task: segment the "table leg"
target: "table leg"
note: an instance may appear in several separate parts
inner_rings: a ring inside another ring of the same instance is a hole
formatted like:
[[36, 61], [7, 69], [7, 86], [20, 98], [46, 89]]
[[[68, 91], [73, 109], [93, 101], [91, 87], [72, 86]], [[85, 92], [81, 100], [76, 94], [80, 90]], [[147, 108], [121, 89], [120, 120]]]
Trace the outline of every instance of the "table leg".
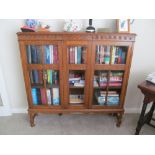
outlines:
[[147, 103], [144, 102], [143, 105], [142, 109], [139, 120], [137, 126], [136, 130], [135, 135], [139, 135], [139, 133], [141, 129], [141, 128], [144, 124], [144, 120], [145, 112], [147, 107]]

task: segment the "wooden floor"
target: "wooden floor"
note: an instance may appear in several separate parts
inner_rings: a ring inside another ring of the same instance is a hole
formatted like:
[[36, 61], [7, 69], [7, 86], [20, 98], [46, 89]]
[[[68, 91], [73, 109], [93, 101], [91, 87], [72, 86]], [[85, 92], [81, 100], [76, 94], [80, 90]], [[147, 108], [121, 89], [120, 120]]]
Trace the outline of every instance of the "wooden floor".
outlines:
[[[139, 116], [138, 114], [128, 114], [124, 115], [123, 120], [123, 122], [120, 128], [117, 128], [115, 124], [115, 117], [107, 115], [95, 114], [90, 114], [88, 115], [84, 114], [64, 115], [60, 116], [56, 115], [45, 115], [41, 114], [37, 116], [35, 120], [36, 124], [36, 126], [32, 128], [29, 126], [29, 122], [27, 114], [14, 114], [14, 115], [6, 117], [0, 117], [0, 135], [9, 135], [7, 134], [16, 135], [29, 135], [27, 134], [34, 135], [87, 135], [133, 135], [135, 132], [135, 130]], [[145, 125], [142, 129], [140, 134], [143, 135], [155, 135], [155, 129], [147, 125]]]

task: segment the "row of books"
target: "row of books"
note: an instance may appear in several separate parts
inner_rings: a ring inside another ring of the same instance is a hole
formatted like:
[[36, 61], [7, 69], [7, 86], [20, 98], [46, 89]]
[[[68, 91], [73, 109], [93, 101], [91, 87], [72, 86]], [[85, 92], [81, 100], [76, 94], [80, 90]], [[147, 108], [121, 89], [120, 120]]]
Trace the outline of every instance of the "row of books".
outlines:
[[26, 47], [27, 61], [29, 64], [41, 64], [42, 62], [42, 51], [41, 46], [31, 45], [27, 45]]
[[70, 104], [80, 104], [84, 103], [84, 95], [80, 94], [70, 94]]
[[61, 104], [58, 102], [60, 102], [59, 95], [59, 88], [46, 89], [42, 88], [32, 88], [31, 90], [32, 94], [32, 98], [34, 106], [35, 105], [46, 105], [44, 104], [53, 105], [57, 105]]
[[[97, 101], [98, 104], [101, 105], [118, 105], [119, 103], [119, 95], [117, 91], [108, 91], [108, 93], [105, 91], [98, 91], [100, 92], [95, 92], [95, 97]], [[106, 99], [106, 95], [107, 97], [107, 102]]]
[[[128, 50], [123, 47], [111, 46], [109, 46], [97, 45], [96, 50], [96, 63], [101, 64], [110, 64], [110, 60], [111, 62], [111, 64], [125, 64], [126, 62], [126, 52], [127, 54], [126, 50]], [[110, 52], [111, 54], [111, 61], [110, 58]]]
[[86, 59], [86, 48], [85, 47], [77, 46], [73, 46], [75, 47], [70, 47], [68, 48], [69, 62], [71, 64], [84, 64]]
[[71, 86], [80, 87], [84, 87], [85, 83], [85, 81], [84, 74], [82, 73], [78, 73], [70, 72], [69, 75], [69, 83]]
[[98, 72], [98, 75], [95, 75], [94, 78], [94, 86], [97, 87], [104, 87], [108, 85], [114, 87], [120, 86], [122, 85], [123, 77], [123, 72], [111, 72], [109, 78], [109, 84], [108, 81], [108, 76], [107, 72]]
[[[40, 70], [33, 70], [30, 72], [30, 77], [32, 85], [33, 84], [43, 84], [43, 72]], [[53, 84], [58, 85], [59, 78], [58, 71], [50, 70], [48, 70], [46, 71], [47, 75], [47, 84]]]
[[[27, 45], [26, 48], [27, 58], [27, 62], [30, 64], [42, 64], [42, 46], [34, 45]], [[44, 64], [57, 64], [58, 62], [58, 46], [52, 45], [45, 45], [43, 49], [44, 49]]]
[[44, 50], [45, 51], [44, 58], [44, 63], [47, 64], [58, 64], [58, 46], [54, 45], [45, 45]]

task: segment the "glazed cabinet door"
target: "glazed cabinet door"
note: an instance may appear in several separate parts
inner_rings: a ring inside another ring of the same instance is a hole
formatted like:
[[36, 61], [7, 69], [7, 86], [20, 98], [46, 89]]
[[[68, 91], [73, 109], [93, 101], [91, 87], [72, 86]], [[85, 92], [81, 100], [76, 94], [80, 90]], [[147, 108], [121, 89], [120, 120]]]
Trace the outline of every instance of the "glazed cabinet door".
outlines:
[[132, 52], [131, 44], [126, 42], [127, 43], [117, 42], [112, 42], [94, 41], [92, 49], [92, 62], [91, 64], [92, 68], [91, 72], [90, 95], [89, 100], [90, 98], [90, 108], [105, 109], [114, 109], [121, 108], [123, 107], [126, 91], [131, 60]]
[[64, 42], [63, 53], [63, 62], [64, 72], [63, 76], [64, 80], [64, 97], [65, 107], [68, 108], [74, 108], [72, 109], [79, 108], [88, 108], [89, 85], [90, 75], [90, 65], [91, 47], [91, 43], [88, 41], [66, 41]]
[[20, 42], [21, 55], [23, 68], [24, 75], [26, 88], [28, 99], [30, 109], [31, 108], [51, 108], [58, 109], [63, 107], [63, 94], [62, 63], [62, 47], [61, 42], [55, 41], [45, 42], [33, 41], [35, 42], [30, 41], [26, 42]]

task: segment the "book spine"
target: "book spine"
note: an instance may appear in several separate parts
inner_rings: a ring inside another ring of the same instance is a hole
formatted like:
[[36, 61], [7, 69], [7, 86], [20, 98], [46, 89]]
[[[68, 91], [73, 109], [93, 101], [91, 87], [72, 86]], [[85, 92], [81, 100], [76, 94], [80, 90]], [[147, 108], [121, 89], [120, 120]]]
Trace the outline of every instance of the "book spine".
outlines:
[[51, 85], [53, 82], [53, 77], [52, 79], [53, 75], [53, 71], [51, 69], [49, 73], [50, 75], [50, 80], [49, 81]]
[[124, 51], [122, 51], [122, 64], [125, 64], [126, 62], [126, 52]]
[[58, 85], [58, 75], [57, 71], [54, 71], [54, 84]]
[[39, 82], [39, 78], [38, 71], [37, 70], [33, 70], [34, 76], [34, 81], [37, 85]]
[[82, 63], [85, 64], [86, 62], [86, 50], [83, 46], [82, 51]]
[[55, 49], [53, 49], [54, 51], [53, 50], [54, 55], [53, 53], [54, 57], [53, 55], [54, 59], [54, 64], [57, 64], [58, 62], [58, 51], [57, 46], [52, 47]]
[[75, 64], [75, 47], [73, 47], [72, 50], [72, 63]]
[[82, 58], [81, 51], [82, 53], [81, 48], [81, 47], [78, 46], [77, 49], [77, 64], [81, 64], [81, 56]]
[[37, 92], [38, 104], [41, 104], [41, 94], [40, 89], [37, 89]]
[[53, 99], [53, 105], [59, 105], [59, 88], [54, 88], [52, 89]]
[[34, 82], [33, 74], [31, 70], [30, 75], [30, 79], [32, 85]]
[[39, 72], [38, 70], [39, 82], [41, 85], [43, 82], [43, 74], [41, 70]]
[[33, 45], [31, 45], [31, 52], [32, 64], [37, 64], [37, 54], [36, 47]]
[[42, 59], [41, 48], [40, 46], [37, 46], [36, 50], [37, 52], [37, 63], [40, 64], [41, 64], [42, 60], [40, 59]]
[[99, 65], [100, 60], [100, 56], [99, 45], [97, 45], [96, 48], [96, 63], [98, 63]]
[[51, 59], [51, 64], [55, 63], [54, 62], [54, 60], [53, 49], [53, 45], [50, 46]]
[[42, 104], [46, 104], [46, 96], [45, 89], [43, 88], [40, 89], [41, 93], [41, 98]]
[[31, 45], [27, 45], [26, 48], [27, 57], [27, 61], [30, 65], [32, 63], [31, 60]]
[[75, 54], [75, 64], [77, 64], [77, 47], [74, 47], [75, 51], [74, 50]]
[[37, 89], [36, 88], [32, 88], [31, 90], [32, 96], [32, 100], [34, 105], [37, 105], [38, 103], [37, 93]]
[[50, 49], [48, 44], [46, 47], [46, 60], [47, 64], [50, 64]]
[[72, 52], [71, 47], [68, 48], [69, 56], [69, 62], [71, 65], [72, 61], [72, 55], [71, 50]]
[[48, 89], [46, 90], [47, 96], [47, 102], [50, 106], [52, 104], [51, 99], [51, 94], [50, 89]]

